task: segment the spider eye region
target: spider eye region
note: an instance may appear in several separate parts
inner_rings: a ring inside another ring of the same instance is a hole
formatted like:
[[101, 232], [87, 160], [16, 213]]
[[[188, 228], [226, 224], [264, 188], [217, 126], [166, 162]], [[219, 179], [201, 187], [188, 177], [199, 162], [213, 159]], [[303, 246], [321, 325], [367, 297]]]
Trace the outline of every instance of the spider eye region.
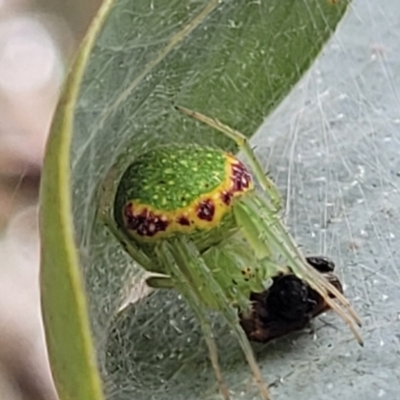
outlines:
[[130, 235], [139, 240], [152, 241], [171, 236], [176, 233], [190, 233], [197, 230], [209, 230], [219, 226], [223, 218], [231, 212], [233, 199], [243, 195], [254, 188], [251, 176], [242, 162], [232, 155], [219, 149], [191, 145], [187, 146], [167, 146], [152, 150], [139, 156], [127, 169], [122, 177], [117, 190], [114, 207], [114, 214], [117, 221]]

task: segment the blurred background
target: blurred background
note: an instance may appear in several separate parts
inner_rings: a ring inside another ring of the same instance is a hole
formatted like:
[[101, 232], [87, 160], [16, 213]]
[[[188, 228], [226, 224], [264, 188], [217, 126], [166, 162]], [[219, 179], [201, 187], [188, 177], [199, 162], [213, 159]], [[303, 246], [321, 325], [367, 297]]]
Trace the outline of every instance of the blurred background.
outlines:
[[39, 245], [37, 225], [37, 207], [39, 184], [45, 143], [61, 84], [74, 53], [99, 5], [102, 0], [0, 0], [0, 400], [57, 400], [51, 379], [45, 349], [39, 304]]

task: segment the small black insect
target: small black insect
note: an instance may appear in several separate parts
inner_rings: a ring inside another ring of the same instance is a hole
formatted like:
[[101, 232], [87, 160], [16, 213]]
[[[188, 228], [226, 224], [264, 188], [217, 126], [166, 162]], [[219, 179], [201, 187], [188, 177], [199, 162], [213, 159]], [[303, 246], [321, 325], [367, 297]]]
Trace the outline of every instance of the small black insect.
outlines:
[[[298, 278], [293, 274], [289, 272], [274, 277], [272, 285], [262, 293], [252, 293], [250, 299], [252, 302], [252, 309], [249, 315], [240, 314], [240, 323], [246, 334], [249, 340], [265, 343], [294, 331], [303, 329], [312, 319], [330, 308], [323, 298], [304, 281]], [[307, 262], [319, 272], [343, 294], [342, 284], [333, 273], [335, 266], [333, 262], [327, 258], [321, 256], [307, 257]]]

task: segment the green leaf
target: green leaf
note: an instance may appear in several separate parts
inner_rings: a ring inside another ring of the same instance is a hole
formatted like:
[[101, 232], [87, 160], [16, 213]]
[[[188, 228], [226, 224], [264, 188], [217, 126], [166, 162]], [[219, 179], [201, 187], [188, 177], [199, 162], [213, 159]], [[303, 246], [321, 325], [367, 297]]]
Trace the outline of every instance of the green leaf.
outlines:
[[[96, 217], [100, 185], [108, 170], [119, 157], [124, 165], [145, 150], [161, 143], [192, 142], [216, 145], [233, 150], [233, 144], [219, 134], [180, 115], [172, 108], [176, 103], [216, 118], [250, 136], [290, 90], [314, 60], [346, 10], [347, 2], [323, 0], [195, 1], [171, 0], [147, 1], [105, 1], [81, 47], [64, 87], [53, 124], [47, 148], [41, 196], [42, 273], [43, 313], [52, 368], [61, 399], [87, 400], [102, 399], [98, 370], [102, 374], [107, 399], [167, 399], [214, 399], [217, 388], [198, 327], [191, 313], [173, 291], [159, 291], [133, 307], [120, 311], [139, 272]], [[217, 318], [215, 333], [220, 340], [223, 367], [231, 390], [245, 390], [249, 375], [237, 345]], [[251, 398], [251, 391], [243, 399]]]

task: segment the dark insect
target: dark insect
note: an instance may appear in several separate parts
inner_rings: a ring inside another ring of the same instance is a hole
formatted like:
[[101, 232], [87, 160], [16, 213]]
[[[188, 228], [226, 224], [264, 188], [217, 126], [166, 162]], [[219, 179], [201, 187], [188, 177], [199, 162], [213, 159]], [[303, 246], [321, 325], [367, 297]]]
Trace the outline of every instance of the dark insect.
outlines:
[[[325, 311], [329, 310], [330, 306], [325, 302], [321, 295], [314, 290], [304, 281], [300, 279], [293, 274], [289, 272], [286, 274], [281, 274], [273, 278], [273, 283], [268, 289], [260, 293], [252, 293], [250, 299], [252, 302], [252, 310], [248, 316], [240, 314], [240, 323], [246, 334], [249, 340], [266, 343], [276, 338], [281, 337], [294, 331], [303, 329], [314, 318]], [[333, 285], [343, 294], [342, 286], [339, 280], [333, 273], [335, 266], [333, 262], [324, 257], [306, 257], [307, 262], [325, 277]]]

